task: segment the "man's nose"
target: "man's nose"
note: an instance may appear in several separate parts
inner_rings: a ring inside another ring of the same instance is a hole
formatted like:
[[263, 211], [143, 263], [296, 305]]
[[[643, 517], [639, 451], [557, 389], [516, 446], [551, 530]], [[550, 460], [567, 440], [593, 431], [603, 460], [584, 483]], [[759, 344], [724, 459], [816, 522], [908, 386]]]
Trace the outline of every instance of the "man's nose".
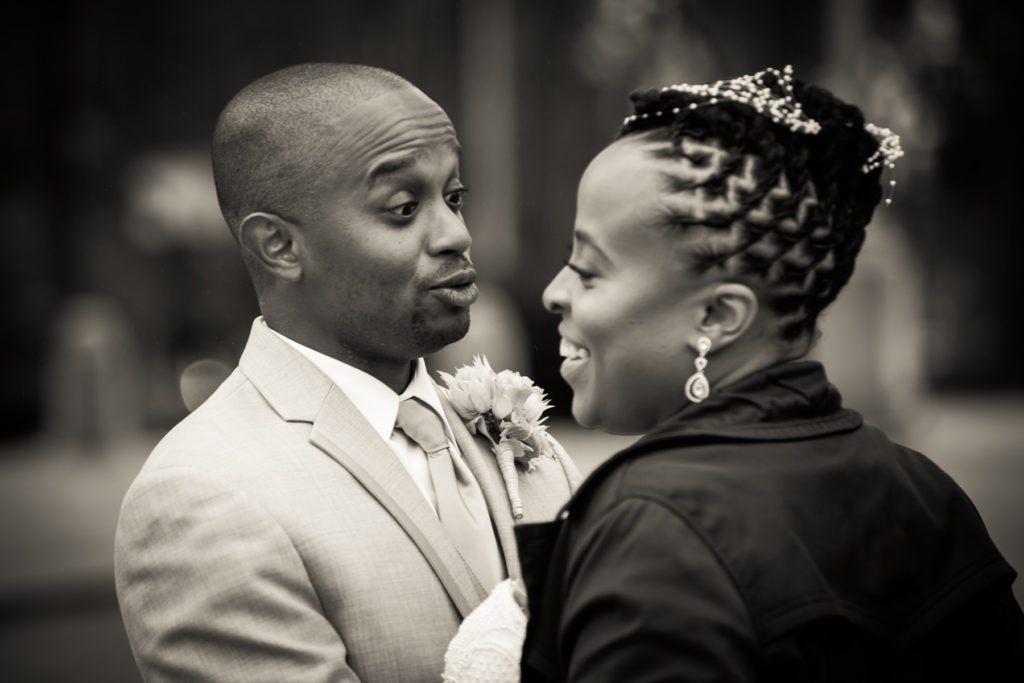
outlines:
[[470, 247], [472, 239], [461, 213], [454, 212], [446, 205], [438, 208], [438, 213], [433, 225], [430, 243], [430, 253], [435, 254], [451, 253], [464, 254]]

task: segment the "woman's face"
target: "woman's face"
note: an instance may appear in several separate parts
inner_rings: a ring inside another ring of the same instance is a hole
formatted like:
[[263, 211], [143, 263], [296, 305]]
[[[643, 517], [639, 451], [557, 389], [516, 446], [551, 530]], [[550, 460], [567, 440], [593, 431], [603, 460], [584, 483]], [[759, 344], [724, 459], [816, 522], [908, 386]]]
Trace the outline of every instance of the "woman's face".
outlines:
[[693, 353], [687, 345], [705, 315], [699, 294], [707, 283], [689, 272], [681, 255], [682, 239], [671, 226], [674, 199], [668, 178], [679, 178], [679, 160], [652, 155], [658, 143], [628, 137], [609, 146], [592, 161], [580, 181], [571, 258], [548, 286], [542, 296], [547, 310], [562, 317], [561, 333], [562, 375], [574, 392], [572, 414], [581, 425], [616, 433], [643, 433], [685, 404], [684, 384], [693, 371]]

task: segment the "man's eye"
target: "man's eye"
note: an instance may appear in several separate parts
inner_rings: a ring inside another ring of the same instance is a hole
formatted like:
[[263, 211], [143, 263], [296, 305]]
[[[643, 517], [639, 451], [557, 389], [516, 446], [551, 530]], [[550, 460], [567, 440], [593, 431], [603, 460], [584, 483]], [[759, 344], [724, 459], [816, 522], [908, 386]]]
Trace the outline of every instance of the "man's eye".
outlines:
[[389, 212], [402, 217], [410, 217], [415, 213], [419, 206], [418, 202], [406, 202], [388, 209]]
[[447, 204], [456, 210], [461, 210], [464, 204], [465, 196], [469, 189], [465, 188], [459, 188], [448, 193], [446, 197]]

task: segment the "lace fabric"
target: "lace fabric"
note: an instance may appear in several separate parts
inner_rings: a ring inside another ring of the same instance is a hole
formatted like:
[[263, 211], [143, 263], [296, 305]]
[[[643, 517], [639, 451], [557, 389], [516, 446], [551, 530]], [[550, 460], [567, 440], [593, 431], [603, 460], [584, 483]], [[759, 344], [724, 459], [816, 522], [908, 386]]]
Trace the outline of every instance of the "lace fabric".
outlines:
[[519, 585], [507, 578], [497, 585], [491, 593], [462, 623], [446, 652], [443, 679], [444, 683], [517, 683], [520, 679], [520, 658], [528, 620], [521, 604], [525, 603]]

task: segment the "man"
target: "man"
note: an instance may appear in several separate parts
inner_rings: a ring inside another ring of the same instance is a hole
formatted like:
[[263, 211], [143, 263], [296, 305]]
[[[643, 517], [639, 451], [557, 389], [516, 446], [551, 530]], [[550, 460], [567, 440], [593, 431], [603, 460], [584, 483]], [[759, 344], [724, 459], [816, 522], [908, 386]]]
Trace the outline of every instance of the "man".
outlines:
[[[520, 574], [507, 496], [490, 449], [473, 438], [430, 381], [421, 358], [464, 336], [476, 291], [462, 206], [458, 145], [452, 125], [441, 108], [405, 80], [386, 71], [355, 65], [311, 64], [278, 71], [244, 88], [223, 110], [214, 133], [213, 162], [219, 200], [256, 288], [262, 316], [256, 320], [238, 368], [213, 395], [160, 442], [126, 496], [118, 526], [115, 563], [118, 595], [132, 648], [144, 677], [155, 680], [223, 681], [438, 681], [444, 652], [460, 621], [501, 578]], [[561, 453], [519, 478], [527, 519], [552, 518], [579, 480], [575, 468]], [[423, 429], [442, 435], [433, 445]]]

